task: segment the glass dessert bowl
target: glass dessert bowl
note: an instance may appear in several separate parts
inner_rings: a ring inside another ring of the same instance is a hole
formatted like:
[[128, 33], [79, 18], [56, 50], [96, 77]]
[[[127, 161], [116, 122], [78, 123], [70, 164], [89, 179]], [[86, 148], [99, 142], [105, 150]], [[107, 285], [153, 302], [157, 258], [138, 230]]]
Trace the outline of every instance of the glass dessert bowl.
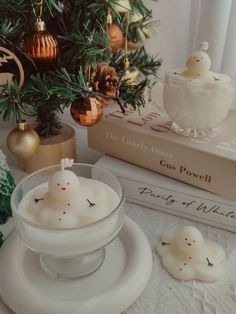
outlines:
[[165, 78], [163, 98], [165, 110], [173, 122], [172, 129], [177, 133], [186, 136], [194, 137], [209, 136], [216, 136], [215, 128], [225, 119], [230, 109], [235, 97], [235, 82], [226, 74], [210, 71], [211, 61], [207, 53], [204, 51], [208, 49], [208, 42], [202, 42], [201, 49], [191, 54], [187, 61], [187, 68], [174, 70], [166, 73]]
[[[99, 268], [103, 263], [105, 256], [105, 248], [117, 235], [122, 227], [124, 219], [124, 194], [122, 186], [116, 177], [109, 172], [101, 168], [87, 164], [74, 163], [71, 169], [75, 176], [80, 179], [80, 185], [79, 190], [84, 192], [77, 192], [72, 201], [65, 199], [60, 199], [54, 202], [53, 197], [53, 205], [56, 209], [55, 203], [60, 205], [59, 209], [55, 211], [55, 215], [48, 214], [45, 204], [49, 204], [47, 199], [53, 180], [50, 179], [60, 172], [60, 165], [56, 165], [48, 167], [31, 174], [25, 178], [18, 184], [13, 192], [11, 199], [11, 203], [13, 215], [16, 225], [16, 229], [20, 237], [26, 246], [33, 251], [39, 254], [40, 262], [43, 269], [52, 276], [58, 278], [78, 278], [90, 274]], [[66, 189], [60, 181], [55, 181], [56, 188], [60, 189], [61, 194]], [[81, 214], [77, 220], [77, 207]], [[67, 184], [70, 184], [68, 178], [66, 173]], [[41, 197], [43, 192], [43, 188], [45, 197]], [[79, 208], [84, 206], [83, 211]], [[45, 221], [50, 223], [45, 224]]]
[[195, 80], [185, 80], [172, 73], [166, 74], [164, 93], [164, 104], [166, 111], [171, 119], [173, 120], [173, 124], [172, 128], [175, 132], [183, 135], [195, 137], [211, 135], [213, 131], [226, 117], [230, 109], [234, 99], [235, 91], [235, 82], [231, 80], [226, 81], [202, 82]]

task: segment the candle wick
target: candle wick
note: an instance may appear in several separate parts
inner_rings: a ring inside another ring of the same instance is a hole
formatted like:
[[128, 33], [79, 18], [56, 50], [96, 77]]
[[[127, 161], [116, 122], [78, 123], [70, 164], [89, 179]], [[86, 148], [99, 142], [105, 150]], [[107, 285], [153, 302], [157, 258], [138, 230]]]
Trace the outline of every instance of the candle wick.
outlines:
[[74, 159], [65, 158], [60, 160], [62, 161], [60, 162], [61, 166], [61, 171], [64, 171], [65, 169], [66, 168], [73, 167], [74, 161]]

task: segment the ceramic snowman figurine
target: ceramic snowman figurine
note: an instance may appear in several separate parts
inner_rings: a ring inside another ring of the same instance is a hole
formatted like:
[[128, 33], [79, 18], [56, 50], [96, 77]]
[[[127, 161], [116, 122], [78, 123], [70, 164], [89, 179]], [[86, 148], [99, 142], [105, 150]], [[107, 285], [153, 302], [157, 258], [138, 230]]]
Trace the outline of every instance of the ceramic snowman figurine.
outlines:
[[164, 267], [174, 278], [181, 280], [188, 280], [197, 279], [201, 281], [212, 282], [219, 280], [223, 274], [223, 270], [221, 264], [225, 258], [225, 254], [222, 248], [217, 243], [203, 238], [202, 234], [197, 228], [190, 226], [185, 226], [176, 234], [168, 233], [162, 234], [160, 242], [157, 247], [157, 252], [161, 259]]

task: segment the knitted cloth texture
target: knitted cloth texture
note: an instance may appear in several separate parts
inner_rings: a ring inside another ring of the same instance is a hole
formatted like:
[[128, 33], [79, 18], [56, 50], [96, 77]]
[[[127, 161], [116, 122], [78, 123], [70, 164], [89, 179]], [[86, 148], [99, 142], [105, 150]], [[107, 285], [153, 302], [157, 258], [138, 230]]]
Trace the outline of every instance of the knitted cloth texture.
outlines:
[[[0, 225], [4, 225], [7, 222], [8, 218], [12, 216], [10, 201], [11, 195], [13, 190], [15, 186], [14, 180], [12, 176], [9, 168], [6, 161], [6, 157], [3, 153], [1, 149], [0, 152]], [[4, 234], [3, 234], [1, 226], [0, 227], [0, 245], [1, 247], [4, 238]]]

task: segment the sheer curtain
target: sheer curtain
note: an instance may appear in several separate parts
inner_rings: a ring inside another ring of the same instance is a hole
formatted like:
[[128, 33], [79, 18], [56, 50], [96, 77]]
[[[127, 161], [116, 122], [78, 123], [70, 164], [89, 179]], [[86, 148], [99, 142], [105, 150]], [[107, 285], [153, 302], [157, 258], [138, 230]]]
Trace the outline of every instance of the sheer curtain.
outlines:
[[212, 69], [216, 71], [226, 72], [236, 79], [236, 57], [235, 59], [236, 51], [236, 27], [236, 0], [192, 0], [192, 22], [190, 26], [192, 35], [190, 39], [191, 44], [190, 49], [195, 51], [199, 46], [201, 41], [204, 40], [209, 42], [209, 55], [211, 56], [212, 64]]
[[147, 49], [154, 53], [159, 52], [162, 57], [164, 62], [162, 67], [161, 74], [163, 76], [165, 72], [173, 68], [185, 66], [186, 60], [189, 54], [194, 51], [199, 49], [201, 41], [209, 41], [209, 48], [208, 52], [212, 61], [212, 70], [222, 72], [228, 74], [236, 80], [236, 0], [160, 0], [157, 2], [146, 0], [148, 6], [152, 7], [154, 19], [160, 20], [161, 25], [150, 41], [147, 44]]

